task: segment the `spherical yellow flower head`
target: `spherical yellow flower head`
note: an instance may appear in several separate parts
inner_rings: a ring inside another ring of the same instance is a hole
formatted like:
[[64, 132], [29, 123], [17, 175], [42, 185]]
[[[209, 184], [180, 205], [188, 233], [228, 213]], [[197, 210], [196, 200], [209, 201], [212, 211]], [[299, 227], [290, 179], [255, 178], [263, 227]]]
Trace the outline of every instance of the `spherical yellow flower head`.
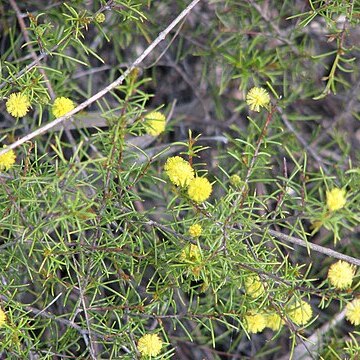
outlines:
[[197, 224], [194, 224], [190, 226], [189, 231], [189, 235], [194, 238], [200, 237], [202, 233], [202, 229], [201, 225]]
[[202, 259], [202, 256], [200, 250], [198, 246], [193, 244], [188, 244], [182, 251], [180, 255], [180, 261], [189, 264], [188, 269], [192, 275], [196, 276], [194, 277], [199, 277], [201, 270], [203, 266], [201, 263]]
[[29, 109], [30, 105], [30, 104], [29, 100], [27, 96], [19, 92], [15, 93], [12, 93], [6, 103], [6, 109], [9, 114], [15, 117], [22, 117], [26, 115]]
[[188, 196], [189, 196], [191, 200], [195, 201], [197, 203], [201, 203], [208, 199], [211, 194], [212, 190], [212, 186], [208, 179], [201, 177], [196, 177], [190, 181], [188, 189]]
[[163, 343], [160, 337], [156, 334], [146, 334], [141, 337], [138, 342], [138, 349], [142, 356], [157, 356], [161, 351], [161, 350]]
[[98, 23], [102, 23], [104, 22], [106, 18], [104, 14], [102, 13], [98, 13], [95, 17], [95, 21]]
[[60, 117], [64, 115], [75, 108], [73, 101], [68, 98], [64, 97], [60, 97], [55, 99], [52, 109], [53, 114], [56, 118]]
[[3, 312], [2, 308], [0, 308], [0, 327], [1, 327], [5, 324], [6, 320], [6, 315], [4, 311]]
[[328, 273], [328, 278], [331, 285], [338, 289], [346, 289], [350, 287], [352, 283], [353, 279], [355, 275], [356, 267], [344, 261], [340, 260], [330, 266]]
[[188, 162], [179, 156], [177, 156], [168, 158], [165, 164], [164, 169], [170, 180], [174, 185], [184, 187], [188, 186], [189, 182], [194, 178], [194, 171]]
[[295, 324], [300, 325], [304, 325], [308, 323], [312, 316], [312, 309], [310, 305], [306, 302], [302, 300], [301, 301], [297, 301], [291, 305], [288, 309], [287, 314], [289, 317]]
[[147, 133], [153, 136], [156, 136], [162, 133], [165, 129], [166, 122], [166, 118], [162, 113], [158, 112], [151, 112], [145, 116], [145, 128]]
[[258, 112], [260, 111], [260, 107], [264, 107], [267, 108], [270, 102], [270, 97], [267, 91], [263, 88], [258, 87], [254, 87], [247, 93], [246, 100], [246, 101], [249, 106], [251, 110]]
[[240, 177], [239, 175], [235, 174], [231, 176], [229, 180], [230, 184], [235, 187], [239, 187], [241, 186], [243, 182]]
[[263, 284], [260, 279], [258, 275], [254, 275], [256, 276], [250, 276], [245, 279], [245, 286], [246, 294], [253, 298], [256, 298], [260, 296], [265, 292]]
[[201, 260], [201, 253], [197, 245], [191, 244], [190, 244], [184, 248], [181, 253], [180, 258], [182, 261], [186, 262], [195, 263], [199, 263]]
[[327, 205], [330, 211], [335, 211], [340, 209], [344, 207], [346, 203], [346, 193], [345, 189], [334, 188], [331, 190], [326, 192], [326, 197]]
[[276, 314], [278, 313], [272, 312], [274, 313], [270, 313], [266, 314], [266, 326], [274, 331], [278, 331], [282, 326], [284, 322], [280, 315]]
[[246, 315], [245, 316], [245, 326], [246, 330], [250, 333], [257, 333], [263, 331], [266, 326], [266, 320], [265, 316], [261, 313], [250, 313]]
[[356, 326], [360, 325], [360, 298], [358, 298], [347, 304], [346, 309], [346, 319], [354, 325]]
[[[13, 150], [9, 150], [9, 151], [1, 155], [0, 156], [0, 170], [7, 170], [12, 167], [16, 160], [16, 156], [14, 151]], [[6, 146], [3, 146], [3, 148], [6, 148]]]

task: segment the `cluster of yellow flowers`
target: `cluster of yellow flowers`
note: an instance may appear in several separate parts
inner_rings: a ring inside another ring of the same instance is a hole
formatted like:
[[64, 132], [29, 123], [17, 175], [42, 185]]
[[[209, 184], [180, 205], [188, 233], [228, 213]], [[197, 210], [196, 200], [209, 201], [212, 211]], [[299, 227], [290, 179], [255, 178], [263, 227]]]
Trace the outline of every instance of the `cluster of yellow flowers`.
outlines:
[[163, 346], [163, 343], [161, 339], [158, 334], [144, 334], [139, 340], [137, 346], [138, 350], [143, 357], [151, 357], [159, 355]]
[[75, 108], [73, 101], [68, 98], [64, 97], [60, 97], [55, 99], [52, 110], [53, 114], [56, 118], [60, 117], [64, 115]]
[[347, 304], [346, 309], [346, 319], [356, 326], [360, 325], [360, 298], [356, 298], [351, 302]]
[[190, 181], [188, 189], [188, 194], [190, 198], [191, 199], [197, 203], [201, 203], [208, 199], [210, 197], [212, 190], [212, 186], [208, 179], [203, 177], [195, 177], [194, 179]]
[[[255, 333], [262, 332], [265, 328], [269, 328], [274, 331], [278, 331], [284, 323], [284, 321], [281, 316], [277, 313], [273, 311], [251, 311], [244, 316], [246, 330], [250, 333]], [[285, 308], [285, 312], [289, 319], [297, 325], [303, 325], [307, 324], [310, 320], [312, 316], [312, 309], [310, 305], [306, 302], [302, 300], [294, 300]]]
[[21, 117], [25, 116], [28, 111], [30, 106], [30, 102], [28, 98], [25, 94], [18, 92], [16, 93], [12, 93], [6, 103], [6, 109], [8, 113], [15, 117]]
[[200, 224], [195, 224], [191, 225], [188, 231], [190, 236], [193, 238], [197, 238], [201, 236], [202, 232], [202, 228]]
[[275, 312], [265, 313], [266, 323], [266, 327], [267, 327], [274, 331], [277, 331], [281, 328], [284, 323], [284, 322], [280, 315]]
[[345, 189], [334, 188], [329, 191], [326, 192], [326, 202], [329, 210], [331, 211], [335, 211], [340, 209], [344, 207], [346, 203], [346, 193]]
[[95, 17], [95, 21], [100, 24], [101, 22], [102, 24], [105, 20], [106, 18], [104, 14], [105, 13], [98, 13]]
[[243, 183], [243, 182], [240, 177], [239, 175], [235, 174], [233, 174], [229, 179], [230, 184], [234, 187], [236, 188], [240, 188], [240, 187]]
[[[346, 204], [346, 190], [335, 187], [330, 190], [326, 190], [326, 205], [328, 210], [328, 214], [327, 215], [332, 213], [343, 208]], [[318, 231], [323, 225], [323, 220], [316, 220], [312, 221], [312, 228], [314, 231], [314, 233]]]
[[[180, 262], [188, 264], [187, 270], [196, 277], [198, 277], [202, 268], [202, 254], [199, 245], [188, 243], [182, 250], [179, 258]], [[194, 224], [189, 227], [188, 232], [191, 238], [197, 239], [201, 236], [202, 232], [202, 228], [200, 224]]]
[[156, 136], [164, 132], [166, 124], [166, 119], [164, 115], [160, 112], [151, 112], [144, 117], [145, 121], [144, 125], [146, 131], [149, 135]]
[[[18, 118], [23, 117], [27, 114], [31, 105], [28, 97], [25, 93], [17, 92], [11, 94], [8, 99], [6, 103], [6, 109], [9, 114], [13, 116]], [[71, 100], [65, 97], [60, 97], [55, 99], [53, 104], [52, 111], [55, 117], [59, 117], [64, 115], [68, 112], [74, 109], [75, 105]]]
[[180, 257], [181, 261], [186, 262], [193, 263], [197, 263], [201, 261], [201, 254], [198, 246], [193, 244], [188, 244], [182, 251]]
[[[178, 155], [167, 159], [164, 169], [171, 182], [176, 186], [186, 189], [188, 197], [196, 203], [201, 204], [209, 198], [212, 192], [212, 185], [206, 177], [198, 177], [190, 163]], [[267, 327], [275, 331], [279, 330], [284, 323], [282, 316], [272, 310], [258, 311], [250, 311], [244, 316], [245, 326], [249, 333], [257, 333], [262, 331]], [[337, 289], [343, 290], [351, 287], [356, 271], [356, 267], [344, 261], [338, 261], [330, 266], [328, 273], [329, 283]], [[284, 314], [294, 323], [299, 326], [307, 324], [313, 316], [312, 308], [306, 301], [297, 299], [290, 302], [284, 309]], [[141, 356], [150, 357], [159, 355], [163, 346], [163, 342], [158, 334], [146, 334], [139, 339], [137, 347]], [[31, 107], [29, 99], [25, 94], [18, 92], [10, 95], [6, 103], [6, 109], [8, 113], [17, 118], [25, 116]], [[254, 87], [247, 93], [246, 101], [252, 111], [259, 112], [261, 107], [268, 109], [270, 105], [270, 96], [264, 88]], [[181, 251], [180, 260], [190, 264], [193, 274], [198, 275], [202, 256], [199, 245], [189, 244]], [[144, 117], [144, 125], [148, 134], [156, 136], [162, 133], [166, 126], [166, 118], [161, 112], [151, 112]], [[326, 192], [326, 205], [330, 212], [336, 211], [343, 208], [346, 203], [346, 193], [345, 189], [334, 188]], [[245, 291], [248, 296], [255, 299], [265, 294], [264, 284], [258, 275], [253, 275], [245, 278]], [[53, 115], [57, 118], [62, 116], [75, 108], [73, 101], [65, 97], [55, 98], [52, 108]], [[356, 298], [346, 306], [346, 318], [355, 326], [360, 325], [360, 298]], [[0, 156], [0, 170], [8, 170], [16, 162], [16, 155], [12, 149]], [[192, 224], [188, 231], [189, 235], [195, 239], [199, 238], [203, 232], [200, 224]], [[235, 187], [239, 187], [243, 182], [237, 174], [230, 176], [230, 184]], [[6, 321], [6, 315], [0, 307], [0, 328]], [[103, 17], [98, 17], [97, 22], [103, 21]]]
[[250, 333], [256, 333], [261, 332], [265, 329], [266, 325], [266, 319], [264, 314], [262, 313], [252, 312], [247, 313], [244, 318], [245, 320], [245, 326], [246, 330]]
[[[16, 156], [14, 151], [11, 149], [5, 153], [1, 155], [0, 156], [0, 171], [10, 169], [14, 164], [16, 160]], [[3, 146], [3, 149], [7, 148], [5, 147], [7, 146]]]
[[[245, 320], [245, 328], [250, 333], [257, 333], [263, 331], [266, 327], [276, 331], [280, 329], [284, 323], [282, 316], [270, 309], [265, 309], [261, 311], [257, 311], [253, 310], [247, 313], [244, 318]], [[294, 299], [286, 306], [284, 316], [286, 316], [297, 325], [303, 325], [309, 322], [312, 316], [312, 310], [310, 305], [306, 302], [302, 300], [298, 300]], [[258, 274], [247, 276], [245, 282], [245, 289], [246, 295], [254, 299], [263, 296], [265, 293], [265, 287]]]
[[2, 308], [0, 306], [0, 327], [1, 327], [6, 323], [6, 319], [7, 319], [6, 315]]
[[284, 322], [280, 315], [274, 312], [250, 312], [244, 316], [245, 321], [245, 326], [246, 330], [250, 333], [257, 333], [262, 332], [265, 328], [269, 328], [274, 331], [278, 331], [282, 326]]
[[312, 309], [311, 307], [308, 303], [303, 300], [296, 300], [288, 307], [287, 312], [288, 317], [297, 325], [304, 325], [309, 322], [312, 316]]
[[268, 93], [264, 88], [258, 87], [254, 87], [248, 91], [246, 98], [246, 101], [250, 108], [250, 110], [257, 111], [255, 112], [260, 112], [260, 107], [264, 107], [264, 108], [268, 109], [270, 102], [270, 97]]
[[344, 261], [340, 260], [330, 266], [328, 273], [328, 279], [331, 285], [340, 290], [350, 288], [356, 271], [356, 267]]
[[170, 180], [174, 185], [182, 187], [188, 187], [189, 183], [194, 177], [194, 171], [189, 162], [178, 156], [168, 158], [165, 164], [164, 169]]
[[254, 275], [256, 276], [250, 276], [245, 279], [245, 286], [246, 294], [252, 298], [257, 298], [264, 294], [265, 291], [264, 286], [260, 279], [258, 275]]
[[164, 169], [171, 182], [175, 185], [183, 188], [187, 188], [187, 193], [190, 199], [199, 204], [205, 201], [210, 197], [212, 190], [212, 186], [208, 179], [204, 177], [199, 177], [195, 176], [195, 173], [189, 162], [178, 156], [168, 158], [165, 164]]
[[[27, 114], [31, 105], [27, 95], [18, 92], [16, 93], [12, 93], [6, 103], [6, 108], [9, 114], [13, 116], [18, 118], [23, 117]], [[60, 97], [55, 100], [52, 109], [52, 111], [55, 117], [59, 117], [64, 115], [70, 111], [74, 109], [75, 105], [70, 99], [64, 97]], [[11, 149], [5, 153], [0, 156], [0, 171], [9, 169], [15, 164], [16, 158], [15, 152]], [[6, 149], [6, 146], [2, 147]]]
[[[340, 290], [346, 290], [350, 288], [352, 284], [357, 269], [355, 265], [352, 265], [344, 261], [340, 260], [330, 266], [328, 273], [328, 279], [331, 285]], [[354, 326], [360, 325], [360, 298], [356, 298], [351, 302], [347, 304], [346, 309], [346, 319], [351, 322]]]

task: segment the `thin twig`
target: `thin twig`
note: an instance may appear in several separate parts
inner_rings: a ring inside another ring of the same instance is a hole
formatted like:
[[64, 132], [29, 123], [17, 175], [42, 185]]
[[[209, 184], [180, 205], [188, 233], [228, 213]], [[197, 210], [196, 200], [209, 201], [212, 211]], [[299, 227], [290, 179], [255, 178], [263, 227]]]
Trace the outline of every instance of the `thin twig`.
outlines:
[[313, 147], [309, 145], [306, 141], [294, 127], [288, 119], [286, 115], [285, 115], [280, 107], [277, 107], [277, 110], [280, 115], [283, 122], [288, 129], [290, 131], [294, 134], [297, 139], [309, 153], [317, 162], [322, 168], [327, 175], [329, 175], [329, 172], [327, 168], [324, 163], [324, 159], [319, 155], [316, 152], [313, 148]]
[[[301, 246], [323, 254], [331, 257], [346, 261], [357, 266], [360, 266], [360, 260], [356, 258], [343, 254], [331, 249], [315, 244], [311, 243], [295, 237], [284, 234], [281, 232], [265, 228], [265, 229], [260, 228], [256, 226], [256, 231], [263, 233], [267, 233], [273, 236], [278, 239], [283, 241]], [[147, 224], [156, 227], [175, 235], [180, 236], [177, 232], [166, 226], [155, 222], [151, 220], [145, 223]], [[204, 213], [205, 216], [215, 221], [216, 225], [220, 227], [224, 227], [224, 223], [214, 220], [208, 213]], [[228, 224], [228, 227], [234, 230], [238, 230], [238, 229]], [[185, 240], [192, 242], [191, 240], [184, 236], [182, 236]]]
[[[73, 32], [69, 32], [69, 34], [62, 39], [55, 45], [51, 48], [49, 52], [44, 51], [44, 52], [39, 55], [35, 60], [20, 71], [12, 78], [17, 79], [18, 79], [23, 75], [28, 72], [37, 65], [41, 60], [45, 58], [59, 48], [59, 47], [73, 36]], [[100, 8], [95, 14], [95, 15], [106, 10], [109, 10], [113, 5], [113, 0], [110, 0]], [[17, 62], [24, 61], [32, 57], [32, 55], [30, 54], [23, 58], [17, 61]], [[9, 83], [7, 81], [3, 81], [0, 85], [0, 89], [1, 89], [6, 85]], [[43, 9], [46, 10], [46, 8]]]
[[63, 294], [61, 291], [46, 307], [42, 309], [36, 314], [35, 314], [34, 318], [40, 315], [44, 312], [47, 311], [48, 308], [57, 301], [57, 299], [63, 295]]
[[[32, 58], [33, 58], [35, 65], [40, 65], [40, 61], [32, 45], [31, 40], [28, 34], [27, 28], [24, 21], [20, 10], [15, 0], [9, 0], [11, 6], [15, 12], [20, 27], [28, 47], [29, 47], [30, 53]], [[49, 92], [51, 98], [53, 99], [55, 98], [55, 94], [53, 90], [50, 82], [44, 69], [40, 67], [38, 67], [40, 74], [44, 77], [46, 86]]]
[[247, 0], [248, 2], [259, 14], [277, 34], [277, 39], [288, 45], [290, 47], [294, 54], [299, 55], [299, 51], [297, 47], [295, 46], [293, 41], [289, 40], [289, 39], [294, 32], [294, 25], [291, 29], [290, 27], [290, 32], [286, 32], [284, 35], [284, 31], [279, 28], [274, 20], [274, 19], [267, 15], [268, 14], [264, 11], [264, 7], [263, 4], [258, 4], [256, 1], [252, 0]]
[[[245, 196], [247, 192], [248, 182], [250, 179], [251, 174], [253, 170], [262, 144], [273, 116], [278, 107], [273, 106], [269, 112], [268, 112], [266, 120], [260, 135], [257, 141], [256, 147], [245, 177], [244, 184], [240, 190], [240, 194], [234, 201], [232, 205], [232, 210], [226, 219], [225, 223], [230, 223], [231, 219], [238, 209], [241, 208]], [[1, 156], [1, 151], [0, 154]]]
[[331, 249], [309, 242], [303, 240], [292, 236], [290, 236], [274, 230], [268, 229], [265, 230], [259, 229], [260, 231], [265, 232], [265, 231], [269, 234], [275, 237], [280, 240], [301, 246], [323, 254], [331, 257], [346, 261], [357, 266], [360, 266], [360, 260], [356, 258], [343, 254]]
[[[328, 322], [316, 330], [308, 339], [309, 344], [308, 347], [312, 353], [317, 353], [321, 350], [323, 338], [325, 334], [336, 327], [336, 325], [344, 319], [346, 311], [344, 308], [340, 313], [336, 314], [336, 316]], [[296, 346], [293, 352], [293, 359], [300, 359], [307, 360], [306, 356], [305, 358], [306, 352], [302, 344], [298, 344], [300, 345]], [[290, 358], [290, 354], [286, 354], [278, 360], [287, 360]]]
[[0, 150], [0, 155], [1, 155], [40, 135], [45, 133], [57, 125], [68, 119], [72, 116], [90, 105], [118, 86], [121, 85], [124, 80], [131, 72], [134, 69], [146, 58], [161, 41], [163, 41], [170, 32], [184, 17], [188, 15], [193, 8], [201, 1], [199, 0], [193, 0], [168, 26], [166, 29], [161, 32], [158, 36], [145, 50], [127, 69], [124, 73], [113, 82], [81, 104], [63, 116], [60, 117], [38, 129], [14, 142], [4, 149]]
[[84, 341], [88, 343], [87, 344], [90, 355], [93, 360], [97, 360], [97, 353], [95, 349], [94, 342], [91, 331], [91, 325], [89, 317], [87, 310], [87, 307], [84, 294], [85, 290], [85, 286], [87, 285], [88, 281], [88, 277], [86, 278], [84, 282], [86, 283], [84, 287], [82, 283], [82, 282], [78, 273], [77, 272], [77, 276], [79, 287], [79, 296], [85, 319], [86, 325], [88, 329], [88, 340], [86, 336], [84, 336]]

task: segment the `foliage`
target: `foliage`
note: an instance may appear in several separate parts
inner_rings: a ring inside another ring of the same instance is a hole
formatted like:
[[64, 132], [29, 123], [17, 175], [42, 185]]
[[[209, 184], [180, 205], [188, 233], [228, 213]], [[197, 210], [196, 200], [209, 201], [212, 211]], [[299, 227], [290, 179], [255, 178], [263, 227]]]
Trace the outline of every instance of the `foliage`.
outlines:
[[[185, 1], [115, 0], [106, 1], [24, 2], [13, 0], [1, 5], [1, 29], [0, 96], [2, 111], [0, 126], [0, 260], [2, 272], [0, 287], [0, 355], [10, 359], [55, 358], [125, 359], [144, 358], [216, 359], [237, 358], [276, 359], [319, 355], [324, 358], [359, 357], [358, 329], [345, 319], [344, 309], [359, 295], [357, 268], [360, 264], [358, 239], [360, 187], [358, 140], [359, 80], [359, 4], [352, 1], [268, 2], [200, 1], [167, 36], [161, 32], [189, 4]], [[355, 266], [340, 264], [351, 273], [344, 287], [340, 277], [332, 272], [327, 280], [329, 267], [339, 259]], [[133, 63], [159, 35], [166, 38], [150, 51], [146, 59]], [[329, 207], [329, 194], [335, 194], [337, 203]], [[21, 143], [3, 155], [19, 138]], [[26, 99], [20, 105], [12, 100]], [[168, 119], [164, 131], [164, 113]]]

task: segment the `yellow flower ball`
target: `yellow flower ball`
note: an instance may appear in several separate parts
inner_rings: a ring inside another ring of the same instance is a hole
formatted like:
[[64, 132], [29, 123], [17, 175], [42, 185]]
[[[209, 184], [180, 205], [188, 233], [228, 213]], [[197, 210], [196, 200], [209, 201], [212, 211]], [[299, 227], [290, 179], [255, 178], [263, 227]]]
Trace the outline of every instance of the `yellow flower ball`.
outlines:
[[356, 326], [360, 325], [360, 298], [357, 298], [351, 302], [347, 304], [346, 309], [346, 319], [354, 325]]
[[104, 13], [98, 13], [95, 17], [95, 21], [98, 23], [102, 23], [104, 22], [106, 18]]
[[64, 115], [75, 108], [75, 106], [72, 100], [68, 98], [64, 97], [60, 97], [55, 99], [52, 109], [53, 114], [56, 118], [60, 117]]
[[235, 174], [231, 176], [229, 180], [230, 184], [235, 187], [239, 188], [243, 183], [243, 182], [240, 177], [239, 175]]
[[212, 190], [212, 186], [208, 179], [201, 177], [196, 177], [190, 181], [188, 189], [188, 194], [191, 200], [195, 201], [197, 203], [201, 203], [208, 199], [211, 194]]
[[250, 276], [245, 279], [245, 286], [246, 294], [253, 298], [256, 298], [260, 296], [265, 292], [263, 284], [260, 279], [258, 275], [254, 275], [256, 276]]
[[330, 211], [335, 211], [340, 209], [344, 207], [346, 203], [346, 193], [345, 189], [334, 188], [331, 190], [326, 192], [326, 199], [327, 205]]
[[156, 136], [162, 133], [165, 129], [166, 122], [166, 118], [162, 113], [158, 112], [151, 112], [145, 116], [145, 128], [147, 133], [153, 136]]
[[2, 308], [0, 306], [0, 327], [2, 327], [6, 322], [6, 315]]
[[6, 109], [9, 114], [15, 117], [22, 117], [26, 115], [29, 110], [30, 104], [28, 97], [24, 94], [23, 94], [19, 92], [15, 93], [12, 93], [6, 103]]
[[344, 261], [340, 260], [330, 266], [328, 273], [328, 278], [331, 285], [338, 289], [346, 289], [350, 287], [352, 283], [356, 271], [356, 267]]
[[[7, 152], [1, 155], [0, 156], [0, 170], [7, 170], [11, 168], [15, 162], [16, 161], [16, 157], [15, 153], [12, 149]], [[3, 149], [7, 147], [5, 146], [3, 146]]]
[[194, 177], [194, 171], [190, 164], [182, 158], [178, 156], [168, 158], [165, 164], [164, 169], [170, 180], [173, 184], [177, 186], [186, 187], [189, 183]]
[[265, 317], [266, 317], [266, 326], [274, 331], [278, 331], [282, 326], [284, 322], [280, 315], [274, 312], [270, 313], [267, 313]]
[[304, 325], [309, 322], [312, 316], [312, 309], [310, 305], [306, 302], [302, 300], [299, 302], [298, 300], [291, 304], [288, 308], [287, 313], [289, 317], [295, 324], [300, 325]]
[[163, 345], [163, 343], [159, 335], [155, 334], [145, 334], [139, 339], [138, 344], [138, 349], [142, 356], [157, 356], [161, 351], [161, 349]]
[[194, 238], [200, 237], [202, 233], [202, 229], [201, 225], [197, 224], [194, 224], [190, 226], [189, 231], [189, 235]]
[[186, 262], [197, 263], [201, 261], [201, 253], [198, 246], [193, 244], [188, 244], [182, 251], [180, 257], [181, 261]]
[[250, 313], [246, 315], [245, 316], [245, 326], [246, 330], [250, 333], [257, 333], [263, 331], [266, 326], [266, 317], [261, 313]]
[[260, 107], [264, 107], [267, 108], [270, 102], [270, 97], [268, 93], [264, 88], [258, 87], [254, 87], [247, 93], [246, 100], [246, 101], [249, 106], [251, 110], [258, 112], [260, 111]]

